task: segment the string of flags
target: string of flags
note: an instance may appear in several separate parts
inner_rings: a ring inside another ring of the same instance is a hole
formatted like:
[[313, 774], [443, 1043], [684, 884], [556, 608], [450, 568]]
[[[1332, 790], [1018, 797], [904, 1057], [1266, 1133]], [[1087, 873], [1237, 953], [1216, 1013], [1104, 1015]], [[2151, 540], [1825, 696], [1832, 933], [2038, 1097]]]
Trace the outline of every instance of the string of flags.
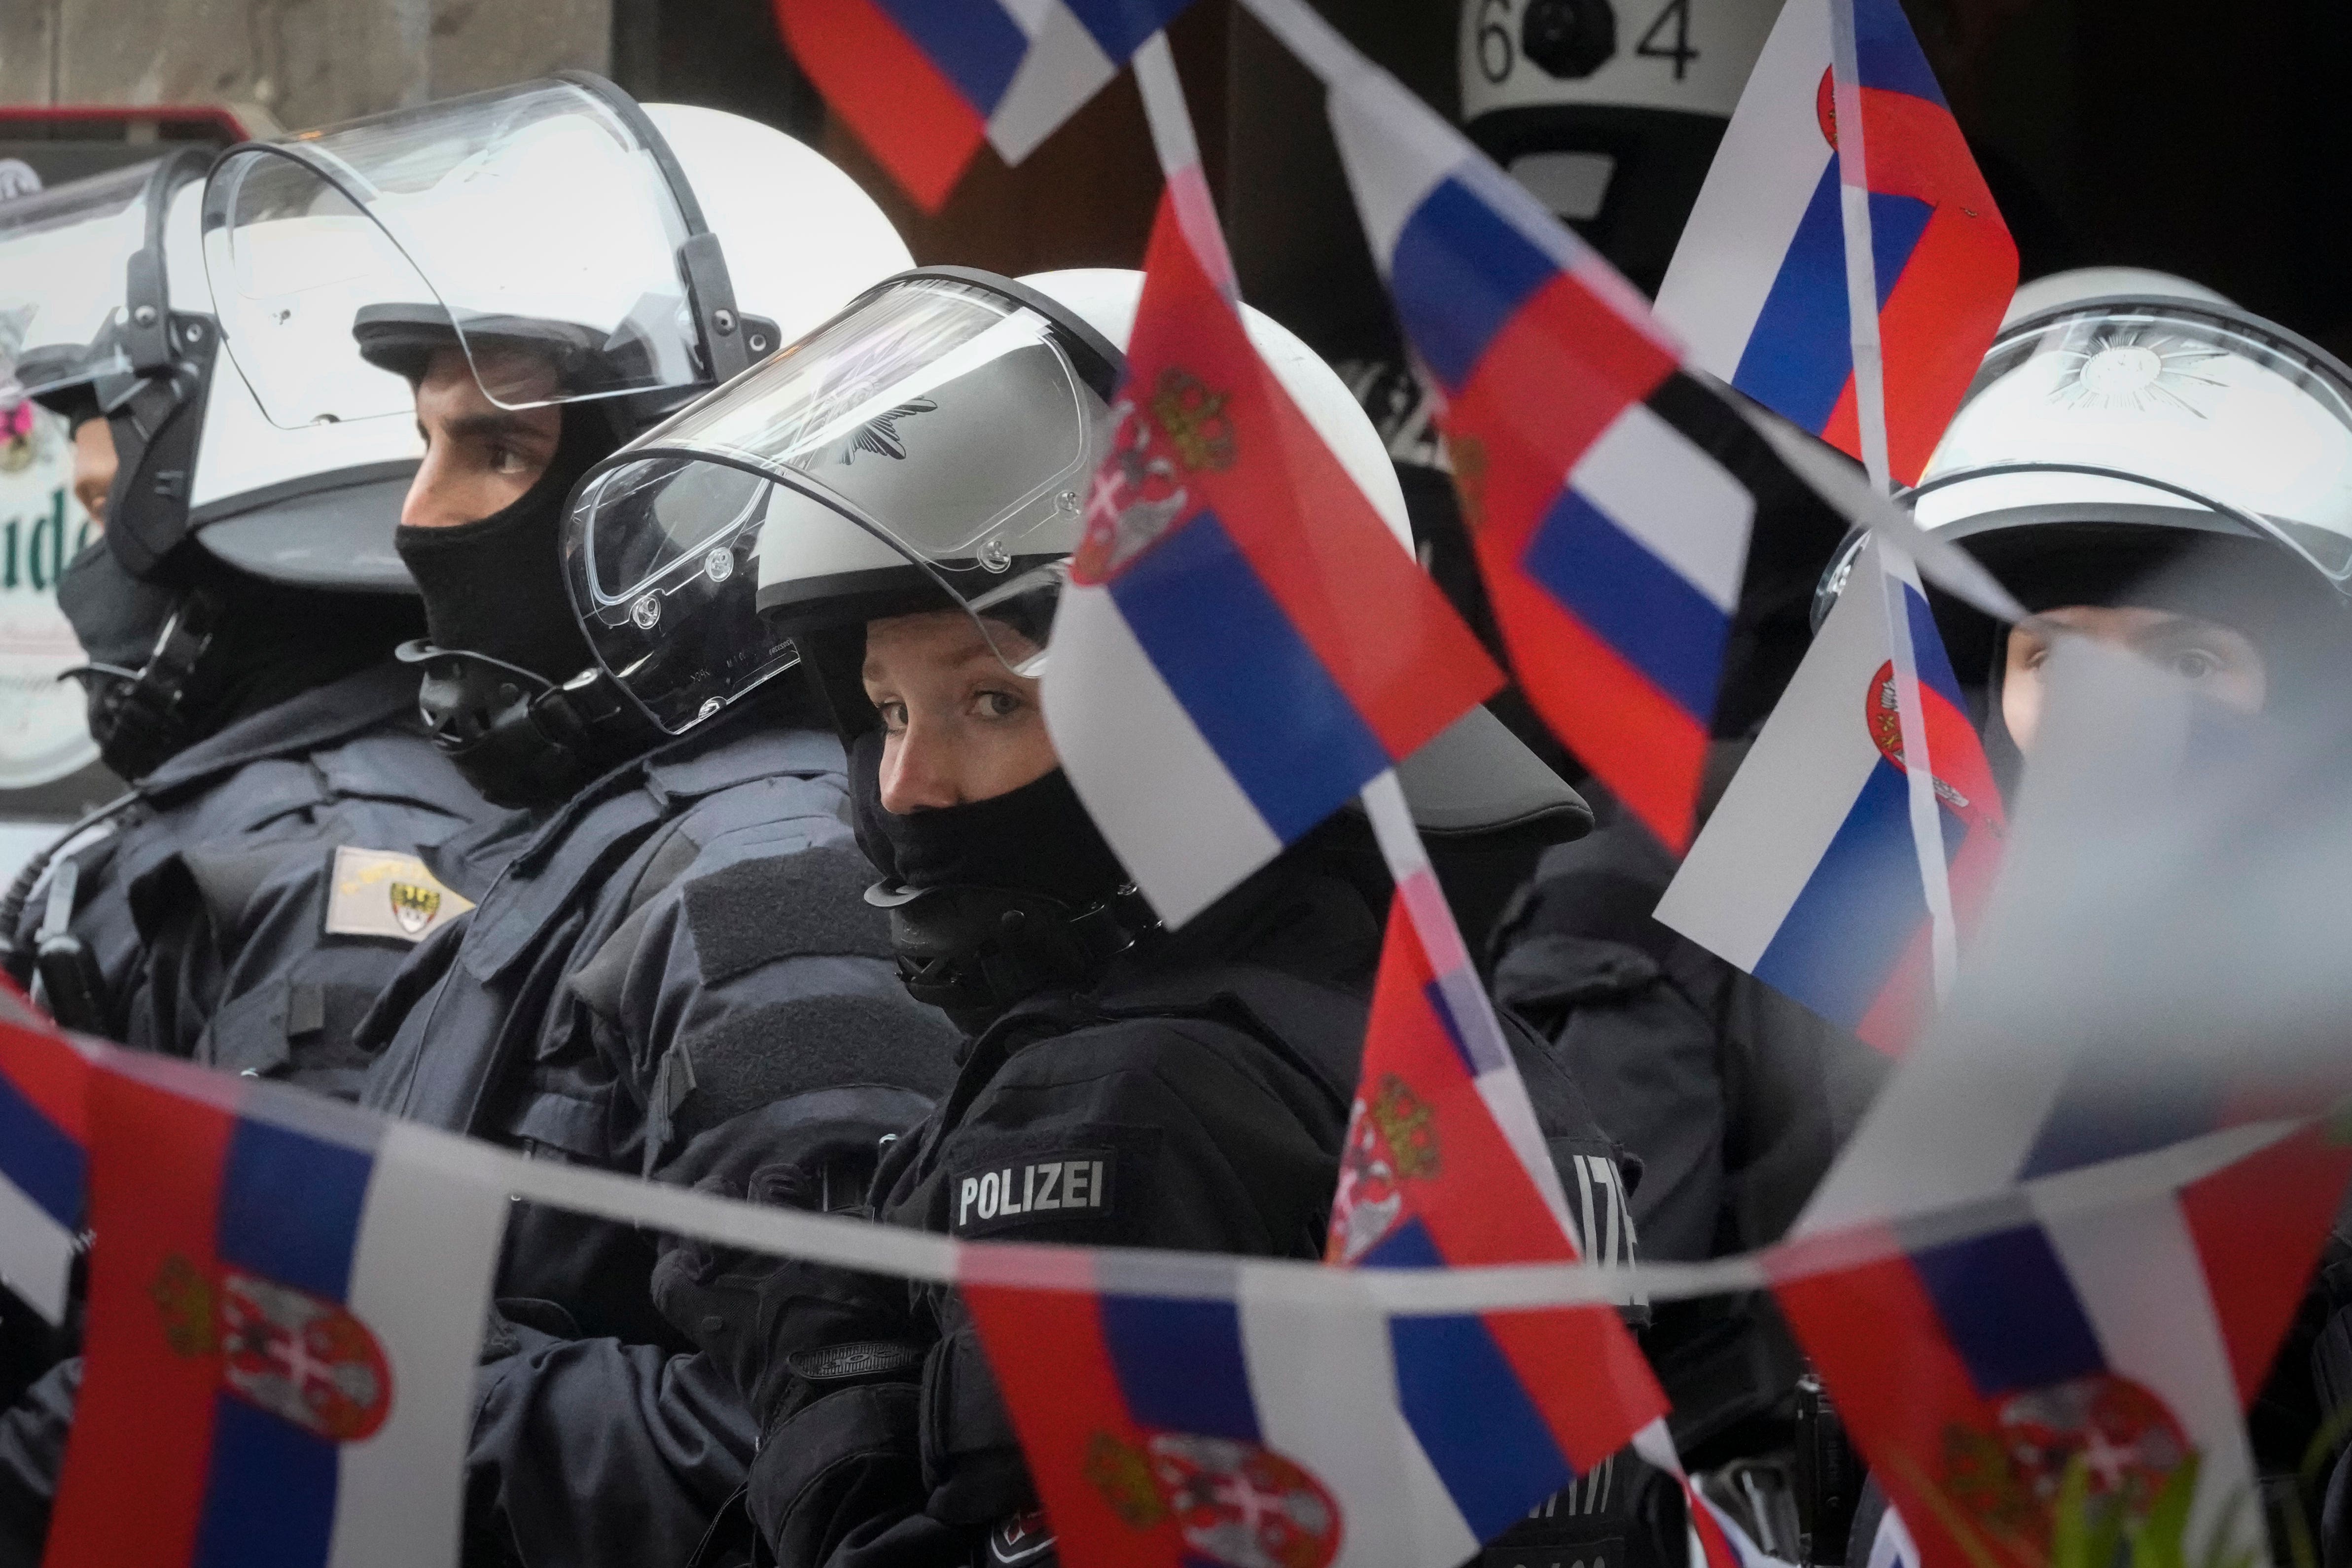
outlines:
[[[2260, 1552], [2242, 1418], [2352, 1167], [2352, 1118], [2236, 1112], [2104, 1161], [2039, 1159], [2065, 1094], [1983, 1115], [2020, 1158], [1931, 1202], [1890, 1205], [1871, 1172], [1918, 1133], [1919, 1095], [1889, 1096], [1791, 1241], [1754, 1256], [1678, 1268], [1628, 1266], [1591, 1205], [1574, 1218], [1513, 1057], [1411, 824], [1392, 769], [1497, 687], [1497, 671], [1286, 393], [1244, 319], [1162, 32], [1182, 0], [777, 0], [800, 62], [920, 205], [936, 209], [983, 142], [1017, 161], [1133, 58], [1166, 174], [1109, 460], [1063, 599], [1045, 701], [1072, 782], [1156, 908], [1179, 924], [1344, 805], [1360, 798], [1397, 882], [1325, 1263], [972, 1242], [740, 1204], [551, 1163], [185, 1066], [65, 1040], [10, 999], [0, 1017], [0, 1280], [58, 1321], [86, 1260], [86, 1376], [51, 1535], [53, 1563], [455, 1562], [474, 1366], [510, 1197], [963, 1289], [1068, 1561], [1450, 1564], [1625, 1447], [1678, 1477], [1662, 1392], [1614, 1307], [1625, 1300], [1772, 1289], [1887, 1484], [1926, 1568], [2033, 1568], [2059, 1541], [2156, 1540], [2182, 1562]], [[1661, 918], [1895, 1053], [1916, 1042], [1931, 1005], [1939, 872], [1963, 929], [1984, 904], [2007, 825], [1918, 586], [1897, 560], [1870, 563], [1892, 595], [1847, 595], [1709, 828], [1691, 846], [1700, 763], [1756, 506], [1740, 480], [1760, 446], [1963, 593], [2002, 611], [2000, 592], [1807, 443], [1888, 450], [1895, 475], [1916, 474], [1980, 356], [2015, 279], [2014, 251], [1894, 0], [1848, 0], [1868, 190], [1863, 211], [1887, 373], [1881, 434], [1853, 322], [1826, 11], [1791, 0], [1743, 100], [1658, 313], [1445, 124], [1296, 0], [1244, 1], [1320, 79], [1359, 214], [1438, 414], [1514, 666], [1538, 710], [1686, 866]], [[1760, 1553], [1686, 1481], [1696, 1564], [1762, 1563]], [[1905, 1067], [1948, 1072], [1955, 1047], [1931, 1037]], [[1801, 833], [1758, 827], [1810, 791]], [[1792, 437], [1723, 383], [1811, 434]]]
[[[1549, 1261], [1535, 1267], [1432, 1267], [1420, 1246], [1359, 1257], [1360, 1266], [970, 1241], [740, 1203], [541, 1161], [278, 1089], [1, 1023], [0, 1076], [19, 1091], [43, 1058], [81, 1065], [90, 1188], [87, 1368], [48, 1562], [453, 1563], [474, 1364], [509, 1194], [717, 1241], [962, 1285], [1070, 1560], [1122, 1563], [1189, 1548], [1217, 1563], [1215, 1519], [1187, 1516], [1174, 1477], [1234, 1473], [1282, 1498], [1304, 1562], [1453, 1563], [1464, 1540], [1510, 1523], [1509, 1500], [1596, 1461], [1655, 1394], [1644, 1365], [1594, 1342], [1611, 1302], [1768, 1287], [1777, 1291], [1876, 1464], [1912, 1455], [1925, 1488], [1906, 1514], [1935, 1563], [1959, 1522], [2031, 1541], [2074, 1508], [2137, 1525], [2167, 1496], [2204, 1539], [2230, 1523], [2227, 1500], [2246, 1474], [2237, 1417], [2258, 1386], [2352, 1164], [2352, 1114], [2242, 1124], [2146, 1154], [2036, 1178], [1997, 1196], [1807, 1235], [1759, 1255], [1694, 1267]], [[1350, 1146], [1356, 1202], [1335, 1226], [1335, 1247], [1381, 1194], [1370, 1153], [1385, 1144], [1403, 1202], [1382, 1234], [1471, 1235], [1449, 1258], [1482, 1255], [1468, 1183], [1435, 1190], [1404, 1147], [1472, 1161], [1489, 1124], [1455, 1087], [1388, 1098]], [[1451, 1077], [1412, 1001], [1413, 942], [1392, 938], [1383, 985], [1388, 1066]], [[2010, 1475], [1984, 1506], [1943, 1470], [1958, 1440], [1998, 1445], [2030, 1428], [2041, 1469]], [[1486, 1405], [1465, 1434], [1457, 1377], [1533, 1364], [1519, 1432]], [[1702, 1508], [1699, 1531], [1710, 1564], [1762, 1561], [1734, 1528]], [[2321, 1225], [2274, 1216], [2278, 1190], [2310, 1194]], [[1654, 1423], [1633, 1434], [1636, 1450], [1673, 1469]], [[1540, 1360], [1580, 1337], [1588, 1360]], [[121, 1507], [123, 1477], [140, 1477], [140, 1507]]]

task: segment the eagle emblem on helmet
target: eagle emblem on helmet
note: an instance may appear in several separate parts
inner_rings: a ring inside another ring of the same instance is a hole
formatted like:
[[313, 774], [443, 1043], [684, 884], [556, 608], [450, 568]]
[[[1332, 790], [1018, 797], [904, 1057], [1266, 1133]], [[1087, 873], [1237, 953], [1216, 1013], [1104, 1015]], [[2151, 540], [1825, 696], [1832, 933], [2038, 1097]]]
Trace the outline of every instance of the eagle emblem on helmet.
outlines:
[[422, 932], [440, 910], [442, 900], [440, 889], [394, 879], [388, 885], [388, 898], [394, 919], [404, 931], [413, 935]]
[[1095, 1434], [1085, 1459], [1085, 1477], [1105, 1498], [1123, 1522], [1140, 1532], [1173, 1527], [1192, 1556], [1224, 1568], [1326, 1568], [1338, 1555], [1342, 1531], [1341, 1511], [1327, 1489], [1305, 1466], [1258, 1443], [1237, 1439], [1173, 1432], [1153, 1433], [1139, 1446], [1107, 1432]]
[[1434, 1110], [1395, 1074], [1384, 1075], [1370, 1100], [1360, 1099], [1353, 1109], [1330, 1220], [1327, 1257], [1352, 1265], [1393, 1232], [1403, 1220], [1403, 1184], [1436, 1175], [1441, 1164]]
[[373, 1332], [344, 1306], [289, 1285], [233, 1268], [210, 1279], [184, 1256], [168, 1258], [150, 1289], [168, 1346], [182, 1357], [218, 1356], [223, 1386], [243, 1400], [331, 1443], [365, 1439], [381, 1427], [392, 1407], [392, 1379], [386, 1356]]

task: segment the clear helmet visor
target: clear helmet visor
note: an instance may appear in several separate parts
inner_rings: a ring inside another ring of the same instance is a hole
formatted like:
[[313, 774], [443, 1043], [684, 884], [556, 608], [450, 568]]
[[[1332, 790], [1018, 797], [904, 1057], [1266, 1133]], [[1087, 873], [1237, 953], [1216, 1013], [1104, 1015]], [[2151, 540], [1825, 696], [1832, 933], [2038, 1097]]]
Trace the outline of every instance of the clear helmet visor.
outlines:
[[2227, 310], [2183, 301], [2111, 300], [2022, 322], [1997, 342], [1918, 487], [1917, 515], [1923, 525], [1969, 531], [1971, 525], [2073, 521], [2112, 510], [2120, 521], [2162, 521], [2169, 512], [2183, 525], [2256, 533], [2286, 548], [2340, 587], [2352, 582], [2352, 388], [2342, 367], [2319, 350]]
[[1115, 365], [1107, 346], [1085, 342], [1028, 303], [976, 279], [915, 273], [883, 285], [809, 337], [622, 448], [583, 482], [567, 521], [566, 553], [576, 607], [604, 664], [665, 727], [682, 730], [791, 662], [793, 630], [938, 606], [971, 610], [1008, 667], [1034, 673], [1066, 558], [1081, 537], [1087, 486], [1106, 451]]
[[[698, 336], [677, 256], [690, 229], [642, 123], [582, 84], [542, 81], [374, 118], [280, 143], [234, 149], [209, 179], [204, 218], [205, 263], [227, 346], [272, 422], [286, 427], [411, 412], [408, 381], [436, 346], [460, 345], [485, 394], [509, 409], [689, 386], [701, 380]], [[364, 352], [373, 377], [351, 372]]]
[[0, 402], [12, 402], [130, 371], [131, 364], [121, 329], [125, 310], [128, 262], [148, 241], [146, 195], [157, 164], [152, 161], [0, 204]]

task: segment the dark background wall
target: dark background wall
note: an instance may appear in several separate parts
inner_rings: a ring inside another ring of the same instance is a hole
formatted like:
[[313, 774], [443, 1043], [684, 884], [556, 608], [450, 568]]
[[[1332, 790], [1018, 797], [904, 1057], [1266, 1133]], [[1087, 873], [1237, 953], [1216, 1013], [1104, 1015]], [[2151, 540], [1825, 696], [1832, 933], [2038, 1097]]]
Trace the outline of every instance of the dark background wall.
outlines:
[[[2330, 0], [1906, 0], [1956, 112], [2001, 184], [2030, 266], [2102, 262], [2154, 266], [2197, 278], [2341, 352], [2352, 348], [2352, 232], [2344, 218], [2352, 172], [2352, 3]], [[1139, 258], [1158, 184], [1138, 101], [1124, 79], [1015, 171], [985, 152], [940, 216], [917, 216], [845, 134], [827, 127], [821, 103], [790, 68], [763, 0], [615, 0], [613, 68], [639, 90], [750, 111], [810, 136], [857, 173], [904, 224], [919, 258], [1024, 269], [1078, 264], [1132, 264]], [[1375, 350], [1389, 331], [1311, 78], [1229, 0], [1200, 0], [1176, 29], [1179, 57], [1248, 294], [1333, 354]], [[1447, 0], [1318, 0], [1341, 30], [1444, 111], [1456, 109], [1455, 9]]]

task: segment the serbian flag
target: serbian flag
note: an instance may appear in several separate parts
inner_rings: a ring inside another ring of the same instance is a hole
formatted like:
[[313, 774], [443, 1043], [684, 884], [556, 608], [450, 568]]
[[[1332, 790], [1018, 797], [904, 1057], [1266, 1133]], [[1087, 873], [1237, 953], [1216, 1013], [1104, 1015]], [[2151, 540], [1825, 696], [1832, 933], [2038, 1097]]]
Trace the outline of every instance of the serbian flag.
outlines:
[[[1789, 0], [1752, 72], [1657, 296], [1657, 311], [1688, 343], [1691, 362], [1853, 456], [1860, 455], [1832, 97], [1830, 0]], [[1890, 468], [1896, 481], [1915, 483], [1991, 343], [2018, 281], [2017, 251], [1896, 0], [1854, 0], [1873, 258], [1879, 304]]]
[[85, 1154], [84, 1093], [90, 1068], [85, 1058], [61, 1037], [34, 1026], [0, 1019], [0, 1282], [53, 1324], [64, 1321], [78, 1233], [83, 1222], [88, 1162]]
[[[1894, 1057], [1906, 1051], [1935, 1008], [1930, 913], [1914, 834], [1893, 656], [1872, 545], [1857, 562], [1844, 591], [1654, 913], [1661, 922]], [[2002, 804], [1927, 601], [1915, 582], [1898, 580], [1907, 616], [1956, 925], [1962, 939], [1972, 932], [1992, 888], [2006, 829]]]
[[2179, 1179], [2149, 1183], [2150, 1162], [2119, 1176], [2124, 1162], [2032, 1182], [1966, 1213], [1923, 1215], [1811, 1237], [1780, 1249], [1772, 1260], [1779, 1301], [1917, 1545], [1923, 1568], [2043, 1568], [2052, 1562], [2116, 1562], [2127, 1542], [2135, 1562], [2262, 1562], [2263, 1512], [2242, 1421], [2296, 1307], [2352, 1167], [2352, 1125], [2251, 1125], [2171, 1148], [2159, 1158]]
[[47, 1562], [133, 1568], [455, 1563], [459, 1550], [461, 1487], [482, 1324], [508, 1204], [456, 1139], [181, 1066], [119, 1056], [92, 1076], [89, 1098], [93, 1229], [85, 1374], [53, 1520]]
[[[1612, 1163], [1579, 1162], [1582, 1245], [1518, 1072], [1495, 1032], [1462, 1027], [1463, 1010], [1480, 1005], [1468, 957], [1444, 976], [1434, 975], [1400, 895], [1391, 912], [1326, 1252], [1331, 1262], [1370, 1268], [1425, 1268], [1631, 1259], [1633, 1240]], [[1614, 1308], [1601, 1305], [1424, 1321], [1400, 1329], [1400, 1352], [1444, 1372], [1428, 1386], [1448, 1390], [1444, 1403], [1406, 1412], [1424, 1451], [1458, 1498], [1480, 1489], [1483, 1503], [1465, 1517], [1508, 1522], [1598, 1465], [1667, 1409], [1663, 1392]], [[1456, 1433], [1463, 1409], [1478, 1413], [1471, 1432]]]
[[1189, 0], [775, 0], [780, 27], [796, 60], [841, 117], [926, 211], [938, 211], [984, 140], [1009, 163], [1017, 163], [1105, 85], [1142, 43], [1182, 10]]
[[1754, 438], [1717, 395], [1678, 371], [1679, 353], [1631, 287], [1456, 133], [1388, 78], [1359, 72], [1333, 81], [1328, 110], [1360, 216], [1407, 339], [1442, 401], [1439, 417], [1486, 583], [1521, 685], [1548, 724], [1671, 847], [1687, 844], [1728, 630], [1742, 583], [1755, 498], [1717, 456]]
[[1073, 1255], [1069, 1289], [1026, 1289], [968, 1281], [961, 1287], [1026, 1456], [1063, 1561], [1082, 1568], [1194, 1568], [1201, 1563], [1281, 1563], [1286, 1568], [1454, 1568], [1558, 1486], [1565, 1471], [1556, 1420], [1537, 1404], [1570, 1405], [1576, 1386], [1522, 1389], [1485, 1320], [1390, 1315], [1372, 1305], [1292, 1296], [1245, 1264], [1202, 1261], [1193, 1290], [1181, 1295], [1124, 1282], [1115, 1250]]
[[[1171, 177], [1154, 230], [1111, 443], [1057, 612], [1043, 691], [1044, 710], [1072, 784], [1139, 886], [1170, 926], [1190, 918], [1501, 686], [1501, 673], [1284, 390], [1245, 334], [1196, 165]], [[1205, 262], [1195, 243], [1219, 247]]]

